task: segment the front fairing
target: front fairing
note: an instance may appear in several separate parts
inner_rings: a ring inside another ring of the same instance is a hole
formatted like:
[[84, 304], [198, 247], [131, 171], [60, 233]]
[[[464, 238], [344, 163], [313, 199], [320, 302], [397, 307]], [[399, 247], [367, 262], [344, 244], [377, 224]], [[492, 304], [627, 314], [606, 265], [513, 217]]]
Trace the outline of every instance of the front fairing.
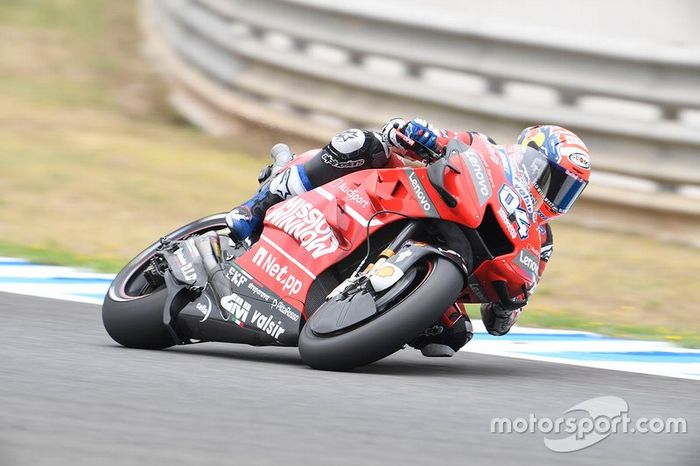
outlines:
[[493, 286], [494, 281], [505, 281], [511, 298], [523, 294], [523, 288], [530, 289], [536, 285], [539, 275], [539, 256], [541, 244], [534, 201], [529, 188], [529, 180], [522, 164], [522, 149], [518, 146], [494, 146], [484, 138], [475, 138], [470, 146], [452, 141], [447, 147], [447, 155], [450, 164], [458, 168], [462, 173], [458, 174], [450, 169], [445, 177], [445, 187], [457, 198], [459, 207], [452, 220], [474, 229], [480, 234], [492, 255], [481, 262], [471, 277], [468, 301], [499, 301]]

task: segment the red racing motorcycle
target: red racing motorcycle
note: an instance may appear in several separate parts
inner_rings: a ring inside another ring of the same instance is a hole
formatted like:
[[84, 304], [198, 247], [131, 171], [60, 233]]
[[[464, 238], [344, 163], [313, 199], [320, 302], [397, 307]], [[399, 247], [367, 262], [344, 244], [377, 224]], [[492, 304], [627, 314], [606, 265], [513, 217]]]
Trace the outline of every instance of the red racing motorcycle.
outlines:
[[454, 303], [498, 302], [511, 310], [525, 305], [538, 277], [540, 238], [527, 195], [512, 182], [517, 171], [525, 171], [529, 179], [537, 178], [548, 165], [543, 155], [532, 149], [518, 147], [521, 165], [478, 137], [469, 145], [455, 137], [439, 156], [409, 139], [405, 141], [430, 161], [423, 167], [369, 169], [350, 174], [271, 208], [266, 215], [262, 232], [255, 240], [236, 245], [223, 232], [224, 214], [210, 216], [191, 223], [162, 238], [133, 259], [115, 278], [104, 300], [102, 316], [106, 330], [115, 341], [127, 347], [159, 349], [175, 345], [211, 341], [267, 345], [298, 346], [302, 359], [314, 369], [346, 370], [380, 360], [407, 345], [442, 317]]

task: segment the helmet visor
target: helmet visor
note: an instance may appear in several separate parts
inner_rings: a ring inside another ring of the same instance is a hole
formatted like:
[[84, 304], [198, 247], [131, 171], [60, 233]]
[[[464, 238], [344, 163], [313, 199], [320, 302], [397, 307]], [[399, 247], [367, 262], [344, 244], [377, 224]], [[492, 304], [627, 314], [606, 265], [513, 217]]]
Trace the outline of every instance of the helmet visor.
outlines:
[[542, 194], [544, 201], [554, 212], [562, 214], [567, 212], [579, 197], [588, 183], [555, 162], [549, 161], [550, 174], [547, 186], [535, 184], [536, 189]]
[[561, 214], [566, 213], [578, 198], [588, 183], [536, 150], [528, 147], [524, 152], [523, 157], [524, 167], [532, 184], [552, 211]]

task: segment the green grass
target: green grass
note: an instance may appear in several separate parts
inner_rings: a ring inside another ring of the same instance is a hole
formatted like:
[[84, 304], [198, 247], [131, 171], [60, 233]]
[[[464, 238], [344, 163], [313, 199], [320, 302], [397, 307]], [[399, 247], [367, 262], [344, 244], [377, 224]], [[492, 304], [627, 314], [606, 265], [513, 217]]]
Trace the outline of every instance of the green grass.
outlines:
[[69, 31], [74, 34], [79, 34], [83, 37], [96, 35], [103, 27], [103, 11], [106, 0], [4, 0], [0, 5], [0, 22], [40, 29], [53, 28]]
[[[81, 0], [5, 0], [0, 3], [0, 215], [0, 255], [24, 257], [40, 263], [75, 265], [113, 273], [155, 239], [194, 219], [230, 208], [253, 192], [263, 157], [269, 146], [255, 139], [248, 127], [237, 136], [224, 140], [209, 137], [182, 123], [164, 104], [164, 88], [142, 60], [139, 35], [135, 23], [135, 1]], [[542, 282], [522, 317], [522, 324], [549, 327], [580, 329], [636, 338], [658, 338], [700, 347], [700, 320], [694, 298], [700, 273], [700, 250], [639, 237], [579, 228], [555, 223], [555, 252]]]
[[535, 306], [522, 314], [520, 321], [521, 325], [544, 328], [583, 330], [608, 335], [635, 339], [656, 340], [663, 340], [680, 344], [687, 347], [694, 348], [700, 347], [700, 336], [696, 331], [684, 330], [678, 327], [674, 328], [651, 326], [633, 322], [626, 324], [591, 320], [585, 315], [581, 316], [569, 311], [555, 311], [539, 309]]
[[9, 24], [19, 27], [36, 28], [46, 30], [70, 31], [71, 34], [79, 37], [84, 40], [93, 39], [101, 34], [105, 26], [105, 20], [104, 11], [106, 0], [4, 0], [0, 5], [0, 23]]
[[[0, 239], [16, 244], [26, 244], [43, 249], [55, 248], [85, 256], [129, 257], [160, 236], [191, 220], [228, 209], [254, 191], [261, 160], [219, 147], [219, 143], [205, 136], [173, 127], [131, 121], [102, 114], [67, 112], [55, 122], [56, 112], [44, 113], [26, 109], [21, 112], [44, 129], [36, 135], [22, 127], [5, 130], [0, 142], [0, 164], [3, 181], [0, 186]], [[4, 112], [0, 104], [0, 120]]]
[[91, 255], [84, 255], [71, 251], [60, 250], [58, 247], [50, 245], [37, 245], [33, 246], [24, 244], [17, 244], [0, 241], [0, 256], [9, 257], [16, 257], [26, 259], [34, 263], [48, 265], [68, 265], [104, 273], [117, 273], [124, 265], [124, 257]]

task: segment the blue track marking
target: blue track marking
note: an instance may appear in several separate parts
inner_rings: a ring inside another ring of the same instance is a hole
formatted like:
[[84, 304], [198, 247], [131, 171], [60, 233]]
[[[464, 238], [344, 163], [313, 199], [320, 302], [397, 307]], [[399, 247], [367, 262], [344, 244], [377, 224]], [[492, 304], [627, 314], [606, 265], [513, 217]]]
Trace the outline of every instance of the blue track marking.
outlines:
[[55, 277], [0, 277], [0, 283], [12, 284], [15, 283], [39, 284], [62, 285], [73, 285], [77, 284], [90, 285], [109, 285], [113, 279], [109, 278], [100, 278], [92, 277], [88, 278], [74, 277], [62, 277], [59, 276]]
[[560, 358], [581, 361], [622, 361], [633, 362], [656, 363], [695, 363], [700, 364], [700, 352], [649, 351], [611, 352], [579, 352], [573, 351], [551, 352], [526, 352], [523, 354]]
[[611, 340], [612, 338], [607, 336], [589, 333], [519, 333], [516, 326], [513, 332], [502, 336], [493, 336], [485, 332], [474, 332], [480, 336], [484, 335], [490, 338], [496, 338], [502, 341], [570, 341]]

